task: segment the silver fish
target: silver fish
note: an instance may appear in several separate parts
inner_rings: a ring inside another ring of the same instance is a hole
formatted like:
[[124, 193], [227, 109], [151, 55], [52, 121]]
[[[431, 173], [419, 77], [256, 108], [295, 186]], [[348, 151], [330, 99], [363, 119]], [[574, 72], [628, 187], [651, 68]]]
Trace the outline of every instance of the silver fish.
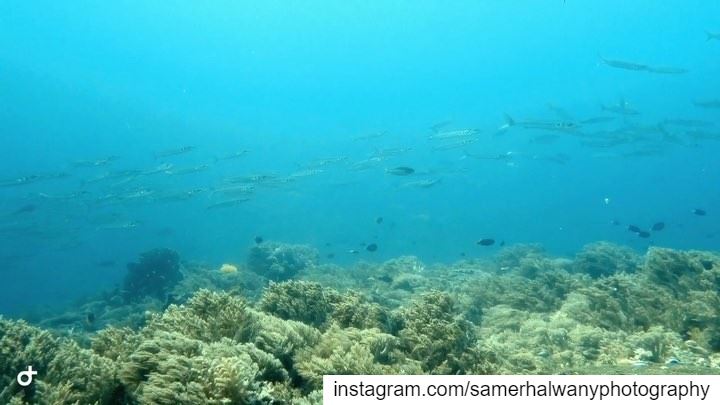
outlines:
[[608, 105], [601, 105], [601, 110], [606, 111], [621, 115], [638, 115], [639, 113], [638, 111], [630, 107], [629, 103], [622, 98], [617, 104], [606, 106]]
[[338, 164], [347, 161], [349, 158], [346, 156], [341, 156], [337, 157], [333, 157], [317, 159], [312, 161], [304, 166], [309, 169], [315, 169], [335, 164]]
[[399, 167], [392, 168], [390, 169], [386, 169], [386, 173], [388, 174], [400, 176], [406, 176], [415, 173], [415, 169], [405, 166], [401, 166]]
[[451, 143], [439, 145], [434, 146], [432, 149], [438, 151], [456, 149], [464, 147], [469, 145], [477, 141], [477, 138], [469, 138], [467, 139], [462, 139], [458, 141]]
[[516, 121], [511, 117], [505, 113], [505, 119], [506, 123], [500, 129], [507, 129], [513, 127], [521, 127], [527, 129], [533, 129], [566, 132], [573, 132], [579, 130], [581, 126], [577, 123], [572, 121], [544, 121], [536, 120]]
[[215, 203], [210, 205], [205, 208], [208, 210], [212, 210], [217, 209], [234, 207], [250, 200], [249, 198], [238, 198], [236, 199], [228, 200]]
[[403, 183], [400, 187], [407, 188], [429, 188], [435, 186], [441, 182], [441, 178], [437, 178], [433, 179], [427, 179], [409, 182]]
[[483, 155], [468, 153], [466, 152], [464, 156], [480, 160], [489, 160], [508, 161], [512, 160], [514, 156], [512, 152], [510, 151], [505, 153], [494, 155]]
[[71, 164], [72, 167], [77, 168], [98, 167], [107, 165], [116, 160], [118, 156], [107, 156], [109, 157], [93, 160], [86, 160], [76, 161]]
[[386, 157], [397, 156], [408, 152], [412, 150], [412, 148], [409, 147], [405, 148], [392, 148], [376, 149], [372, 155], [372, 157]]
[[9, 179], [0, 181], [0, 187], [4, 187], [19, 186], [33, 183], [42, 180], [42, 177], [39, 175], [27, 175], [29, 176], [24, 176], [13, 179]]
[[323, 173], [324, 171], [325, 170], [317, 169], [306, 169], [290, 174], [288, 177], [295, 179], [300, 178], [308, 177]]
[[255, 185], [251, 184], [241, 184], [238, 186], [223, 187], [212, 190], [213, 195], [217, 194], [232, 195], [245, 195], [254, 193], [255, 189]]
[[694, 128], [699, 127], [707, 127], [714, 126], [715, 123], [708, 121], [697, 120], [687, 119], [665, 119], [662, 123], [666, 125], [678, 126]]
[[174, 166], [173, 164], [169, 163], [163, 163], [150, 170], [144, 171], [140, 174], [145, 175], [151, 175], [160, 173], [164, 173], [170, 171]]
[[246, 183], [259, 184], [269, 182], [277, 178], [277, 175], [268, 173], [260, 173], [258, 174], [252, 174], [243, 176], [239, 176], [225, 179], [224, 182], [230, 184]]
[[600, 57], [601, 61], [605, 64], [611, 67], [628, 70], [637, 71], [647, 71], [649, 66], [637, 63], [618, 60], [607, 59]]
[[359, 171], [369, 169], [377, 166], [386, 159], [385, 157], [378, 156], [367, 159], [356, 162], [350, 166], [350, 170]]
[[195, 166], [194, 167], [182, 168], [174, 169], [172, 168], [164, 172], [165, 174], [174, 175], [182, 175], [195, 173], [207, 170], [210, 167], [206, 164]]
[[234, 160], [242, 157], [246, 155], [249, 151], [244, 149], [239, 151], [224, 155], [225, 156], [217, 157], [215, 158], [215, 162], [222, 161], [230, 160]]
[[720, 108], [720, 99], [713, 99], [711, 100], [695, 101], [693, 102], [694, 106], [704, 108], [708, 108], [715, 109]]
[[161, 158], [173, 156], [183, 154], [185, 154], [195, 150], [197, 148], [194, 146], [185, 146], [174, 149], [173, 149], [162, 151], [156, 154], [156, 158]]
[[603, 123], [610, 122], [615, 120], [615, 117], [601, 116], [597, 117], [593, 117], [586, 119], [580, 121], [580, 124], [585, 125], [598, 124]]
[[354, 141], [360, 141], [376, 139], [387, 135], [387, 131], [380, 131], [382, 132], [377, 132], [359, 136], [353, 138]]
[[140, 224], [140, 222], [136, 221], [129, 221], [127, 222], [117, 223], [105, 225], [97, 228], [99, 230], [126, 230], [133, 229], [137, 228]]
[[205, 190], [201, 188], [194, 189], [174, 192], [164, 193], [154, 198], [156, 201], [165, 202], [184, 201], [190, 199], [195, 196], [205, 191]]
[[451, 139], [466, 138], [474, 136], [480, 132], [476, 129], [462, 129], [458, 130], [439, 132], [428, 136], [428, 140], [442, 140]]
[[440, 131], [441, 129], [446, 127], [452, 123], [452, 121], [450, 120], [444, 120], [446, 121], [441, 121], [433, 124], [433, 125], [430, 126], [431, 131], [436, 132]]

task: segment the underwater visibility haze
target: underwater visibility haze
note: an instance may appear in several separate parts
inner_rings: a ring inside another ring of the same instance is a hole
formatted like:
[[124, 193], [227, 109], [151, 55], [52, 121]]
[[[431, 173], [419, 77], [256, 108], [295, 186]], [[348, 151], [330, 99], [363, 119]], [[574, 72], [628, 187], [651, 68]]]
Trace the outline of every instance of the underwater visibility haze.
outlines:
[[[316, 403], [321, 400], [322, 374], [719, 373], [720, 364], [720, 3], [707, 1], [594, 0], [273, 2], [5, 1], [0, 6], [0, 388], [2, 403]], [[171, 390], [177, 368], [212, 369], [211, 375], [191, 375], [197, 389]], [[36, 390], [23, 389], [13, 381], [17, 370], [32, 362], [40, 371]]]

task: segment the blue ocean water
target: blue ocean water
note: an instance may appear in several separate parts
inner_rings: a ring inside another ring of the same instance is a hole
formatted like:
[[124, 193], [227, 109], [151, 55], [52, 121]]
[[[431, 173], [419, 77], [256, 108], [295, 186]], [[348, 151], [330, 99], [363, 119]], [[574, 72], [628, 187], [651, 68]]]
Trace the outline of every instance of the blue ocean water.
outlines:
[[[501, 243], [539, 243], [557, 255], [574, 255], [584, 244], [604, 239], [644, 251], [650, 244], [685, 249], [717, 249], [719, 240], [720, 128], [720, 39], [707, 39], [706, 31], [720, 33], [720, 3], [704, 1], [524, 1], [509, 2], [361, 1], [91, 2], [7, 1], [0, 3], [0, 185], [0, 314], [19, 313], [35, 305], [57, 305], [116, 285], [138, 253], [159, 246], [174, 248], [186, 259], [212, 263], [241, 262], [254, 237], [312, 245], [341, 265], [413, 255], [429, 263], [493, 255]], [[683, 73], [662, 73], [613, 66], [603, 60], [688, 70]], [[253, 175], [253, 193], [229, 196], [226, 189]], [[626, 229], [631, 223], [646, 230], [659, 221], [666, 227], [644, 239]], [[430, 139], [463, 128], [477, 131], [472, 137], [446, 140]], [[391, 174], [399, 166], [416, 171], [407, 177]], [[637, 111], [633, 116], [610, 111], [614, 105]], [[230, 207], [214, 206], [238, 198], [249, 198]], [[476, 245], [483, 237], [497, 240], [491, 247]], [[377, 252], [366, 251], [362, 244], [377, 243]], [[508, 114], [517, 124], [503, 131]], [[189, 145], [192, 151], [165, 156]], [[246, 150], [239, 158], [221, 159]]]

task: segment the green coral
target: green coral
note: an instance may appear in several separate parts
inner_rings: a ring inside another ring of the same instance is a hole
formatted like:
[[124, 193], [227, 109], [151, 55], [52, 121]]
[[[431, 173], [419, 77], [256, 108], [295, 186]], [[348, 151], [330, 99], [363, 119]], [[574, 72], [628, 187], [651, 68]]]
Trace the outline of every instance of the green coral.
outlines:
[[534, 261], [540, 261], [547, 258], [545, 250], [540, 244], [514, 244], [502, 248], [496, 256], [495, 261], [500, 270], [505, 271], [521, 267], [524, 260], [530, 259]]
[[580, 322], [599, 326], [606, 329], [616, 330], [621, 329], [629, 330], [646, 327], [659, 321], [676, 322], [680, 319], [677, 308], [667, 304], [673, 302], [673, 297], [667, 290], [646, 282], [643, 278], [625, 273], [619, 273], [598, 280], [589, 286], [570, 293], [562, 306], [561, 311]]
[[529, 279], [512, 271], [505, 274], [481, 273], [474, 276], [472, 280], [466, 283], [460, 291], [467, 309], [468, 319], [480, 324], [485, 309], [498, 305], [507, 305], [513, 308], [533, 312], [549, 312], [557, 309], [562, 305], [568, 294], [586, 283], [582, 276], [571, 274], [563, 270], [554, 269], [539, 273], [535, 278]]
[[48, 364], [47, 373], [47, 378], [38, 382], [38, 396], [44, 403], [83, 404], [97, 403], [102, 404], [124, 402], [126, 398], [125, 388], [119, 380], [112, 360], [97, 354], [90, 350], [80, 348], [75, 342], [64, 342], [57, 351], [53, 360]]
[[[94, 298], [62, 315], [45, 318], [44, 325], [51, 326], [54, 333], [0, 317], [0, 402], [13, 404], [46, 403], [245, 403], [308, 404], [320, 402], [323, 374], [471, 373], [478, 374], [617, 372], [677, 373], [681, 371], [711, 374], [720, 373], [720, 256], [714, 253], [651, 248], [643, 259], [623, 248], [602, 243], [589, 245], [571, 261], [549, 257], [537, 246], [518, 246], [503, 250], [496, 260], [464, 260], [453, 265], [424, 267], [416, 258], [406, 257], [379, 264], [367, 263], [356, 265], [357, 272], [334, 283], [316, 267], [302, 271], [316, 281], [298, 280], [271, 283], [256, 304], [234, 293], [200, 289], [182, 301], [164, 302], [149, 297], [126, 304], [117, 293]], [[32, 388], [18, 387], [13, 376], [30, 363], [40, 371]], [[202, 283], [195, 283], [208, 271], [195, 269], [178, 298]], [[96, 314], [96, 326], [83, 327], [85, 314]], [[242, 292], [244, 283], [229, 279], [227, 287]], [[431, 286], [442, 286], [442, 291], [429, 290]], [[219, 284], [212, 280], [206, 285], [216, 288]]]
[[0, 402], [7, 402], [14, 396], [18, 394], [29, 399], [33, 399], [33, 392], [18, 385], [14, 378], [20, 370], [25, 370], [28, 365], [33, 365], [34, 369], [38, 371], [37, 379], [43, 379], [47, 376], [46, 371], [56, 354], [60, 345], [60, 341], [48, 332], [28, 325], [23, 321], [13, 321], [0, 318], [0, 388]]
[[247, 266], [249, 270], [275, 281], [282, 281], [292, 278], [302, 271], [317, 265], [319, 260], [319, 252], [315, 249], [309, 246], [303, 245], [296, 245], [273, 242], [265, 242], [251, 248], [247, 260]]
[[454, 374], [464, 372], [463, 368], [454, 360], [461, 356], [463, 352], [476, 343], [476, 338], [473, 325], [456, 311], [454, 302], [448, 294], [440, 292], [432, 292], [423, 295], [409, 306], [399, 311], [403, 324], [399, 334], [403, 346], [410, 354], [411, 358], [422, 361], [424, 371], [437, 374]]
[[156, 359], [151, 370], [147, 374], [147, 379], [138, 387], [138, 398], [141, 403], [166, 404], [199, 404], [251, 403], [256, 400], [256, 394], [260, 389], [258, 380], [259, 368], [243, 350], [223, 343], [201, 344], [187, 341], [179, 344], [187, 351], [168, 351], [150, 352]]
[[621, 272], [625, 272], [630, 273], [635, 272], [641, 261], [640, 257], [636, 252], [629, 248], [603, 241], [585, 245], [582, 249], [576, 256], [572, 264], [572, 268], [577, 272], [589, 275], [594, 278], [602, 277]]
[[336, 322], [342, 327], [352, 327], [362, 329], [379, 329], [385, 331], [392, 329], [392, 318], [388, 311], [378, 304], [370, 301], [362, 294], [355, 292], [350, 292], [341, 296], [341, 299], [333, 305], [333, 311], [330, 318], [332, 322]]
[[299, 321], [317, 328], [323, 329], [332, 321], [339, 323], [343, 327], [374, 328], [385, 329], [388, 322], [388, 314], [376, 303], [370, 303], [364, 295], [354, 292], [342, 294], [331, 288], [323, 287], [320, 283], [313, 282], [292, 280], [279, 283], [270, 283], [263, 293], [258, 305], [261, 310], [287, 320]]
[[[21, 321], [10, 321], [0, 318], [0, 387], [0, 403], [40, 403], [44, 404], [69, 403], [112, 403], [125, 397], [125, 391], [117, 376], [113, 361], [90, 350], [81, 348], [72, 340], [55, 338], [50, 333], [30, 326]], [[19, 387], [14, 378], [18, 371], [26, 369], [31, 364], [38, 373], [32, 386], [26, 387]]]
[[345, 374], [418, 374], [422, 371], [419, 362], [411, 359], [402, 352], [400, 339], [375, 329], [362, 329], [350, 328], [342, 329], [337, 325], [332, 325], [322, 336], [318, 344], [314, 346], [302, 349], [297, 355], [295, 359], [299, 373], [308, 384], [309, 389], [322, 389], [322, 375]]
[[322, 327], [328, 319], [333, 309], [333, 305], [340, 301], [340, 294], [335, 290], [323, 287], [320, 283], [293, 280], [279, 283], [270, 283], [263, 293], [258, 307], [264, 311], [284, 319], [300, 321], [315, 327]]

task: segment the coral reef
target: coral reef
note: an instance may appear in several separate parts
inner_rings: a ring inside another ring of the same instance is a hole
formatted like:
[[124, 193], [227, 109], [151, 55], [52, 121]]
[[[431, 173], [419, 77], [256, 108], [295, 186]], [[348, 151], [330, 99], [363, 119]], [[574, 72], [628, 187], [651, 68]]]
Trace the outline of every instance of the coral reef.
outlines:
[[322, 389], [322, 375], [343, 374], [420, 374], [422, 370], [420, 361], [411, 359], [401, 350], [401, 340], [394, 336], [383, 333], [376, 329], [366, 329], [362, 330], [353, 328], [342, 329], [336, 325], [332, 325], [322, 336], [318, 344], [301, 350], [296, 357], [298, 371], [307, 383], [310, 389]]
[[587, 274], [594, 278], [606, 276], [621, 272], [634, 272], [640, 264], [641, 260], [638, 254], [631, 249], [626, 247], [620, 246], [607, 242], [596, 242], [584, 246], [581, 251], [577, 254], [572, 265], [573, 270], [577, 272]]
[[[323, 374], [484, 374], [488, 373], [573, 374], [587, 373], [720, 374], [720, 264], [718, 253], [652, 248], [642, 257], [623, 247], [600, 242], [586, 247], [571, 261], [549, 257], [537, 246], [506, 247], [494, 261], [466, 260], [447, 266], [426, 266], [414, 257], [404, 257], [379, 264], [359, 263], [347, 277], [334, 266], [316, 266], [311, 262], [270, 255], [269, 261], [283, 269], [264, 279], [243, 266], [226, 275], [213, 266], [185, 266], [183, 279], [128, 302], [117, 291], [104, 294], [40, 322], [49, 331], [21, 322], [0, 318], [0, 402], [13, 404], [98, 403], [215, 404], [236, 403], [319, 404]], [[31, 363], [38, 371], [37, 384], [25, 389], [16, 383], [13, 375]], [[259, 295], [261, 281], [291, 275], [309, 278], [270, 282]], [[136, 265], [141, 268], [163, 254], [156, 252]], [[158, 291], [176, 298], [171, 302], [158, 296]], [[95, 314], [93, 325], [88, 325], [87, 313]]]
[[399, 332], [401, 343], [410, 354], [413, 359], [421, 361], [425, 372], [440, 374], [456, 374], [464, 371], [457, 361], [464, 351], [473, 345], [476, 340], [473, 325], [455, 310], [455, 305], [452, 299], [448, 294], [440, 292], [433, 292], [424, 295], [407, 307], [400, 310], [403, 323]]
[[324, 325], [332, 312], [333, 306], [340, 301], [340, 294], [335, 290], [324, 287], [318, 283], [303, 281], [287, 281], [280, 283], [272, 283], [265, 289], [259, 302], [259, 308], [264, 311], [277, 316], [283, 319], [296, 320], [318, 328]]
[[365, 296], [356, 292], [351, 292], [344, 294], [315, 282], [293, 280], [279, 283], [270, 283], [263, 293], [258, 305], [261, 310], [287, 320], [295, 320], [324, 330], [328, 323], [333, 321], [344, 327], [371, 328], [385, 329], [389, 315], [379, 304], [369, 302]]
[[280, 281], [287, 280], [294, 277], [301, 271], [317, 265], [319, 258], [319, 252], [314, 248], [304, 245], [294, 245], [268, 241], [252, 247], [248, 255], [247, 261], [247, 265], [250, 270], [267, 278], [274, 281]]

